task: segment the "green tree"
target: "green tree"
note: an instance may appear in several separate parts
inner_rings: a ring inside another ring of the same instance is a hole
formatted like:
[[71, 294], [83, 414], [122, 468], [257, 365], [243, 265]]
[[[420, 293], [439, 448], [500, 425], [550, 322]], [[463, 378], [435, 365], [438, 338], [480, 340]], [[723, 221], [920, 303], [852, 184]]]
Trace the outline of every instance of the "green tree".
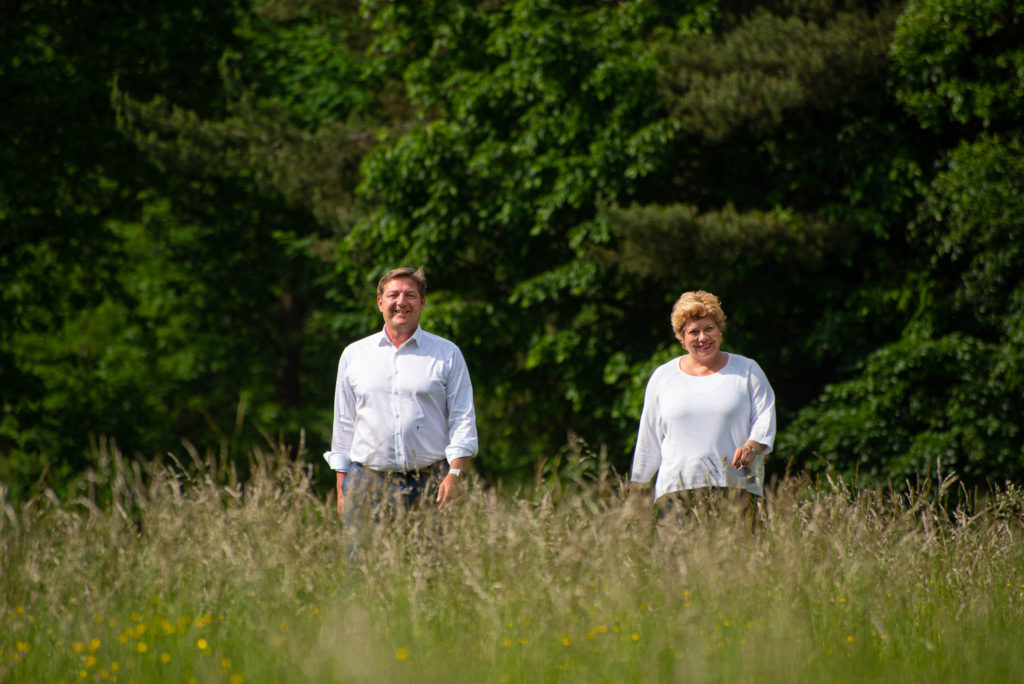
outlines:
[[141, 205], [139, 191], [160, 179], [116, 129], [109, 92], [115, 76], [140, 94], [171, 93], [185, 106], [213, 112], [220, 83], [216, 61], [231, 39], [236, 7], [230, 3], [153, 2], [145, 4], [26, 0], [4, 4], [0, 32], [0, 77], [4, 94], [0, 131], [5, 141], [0, 152], [0, 297], [0, 401], [3, 416], [0, 426], [0, 478], [16, 487], [41, 479], [53, 483], [82, 465], [90, 434], [134, 434], [143, 423], [134, 412], [135, 392], [110, 379], [126, 375], [106, 362], [144, 354], [146, 348], [109, 339], [128, 298], [118, 274], [129, 257], [113, 225], [137, 214]]
[[[678, 352], [666, 319], [672, 302], [682, 290], [702, 288], [721, 294], [730, 317], [727, 348], [757, 358], [777, 388], [782, 428], [774, 467], [830, 468], [883, 482], [924, 472], [937, 462], [973, 480], [1018, 473], [1021, 382], [1021, 233], [1020, 9], [1010, 2], [718, 2], [698, 0], [619, 3], [533, 0], [481, 4], [460, 0], [279, 0], [227, 7], [131, 8], [84, 38], [94, 8], [28, 1], [14, 6], [19, 30], [4, 29], [4, 79], [20, 94], [1, 124], [11, 137], [2, 174], [4, 307], [0, 349], [6, 479], [39, 479], [45, 461], [82, 468], [88, 435], [110, 434], [134, 451], [165, 452], [180, 437], [216, 447], [254, 439], [236, 413], [293, 441], [305, 426], [313, 453], [326, 442], [334, 366], [341, 347], [379, 325], [372, 285], [383, 269], [424, 264], [431, 282], [424, 325], [457, 341], [467, 355], [477, 393], [485, 471], [518, 477], [580, 443], [605, 447], [616, 467], [627, 468], [644, 386], [651, 368]], [[90, 115], [71, 125], [57, 113], [88, 102]]]
[[1010, 2], [973, 3], [949, 1], [909, 4], [900, 19], [891, 51], [898, 99], [935, 138], [935, 164], [918, 178], [920, 203], [907, 234], [918, 255], [918, 265], [909, 269], [905, 289], [919, 304], [902, 337], [866, 358], [856, 376], [829, 387], [803, 411], [787, 435], [786, 446], [813, 468], [831, 467], [873, 482], [912, 479], [925, 472], [954, 471], [969, 483], [998, 483], [1024, 474], [1021, 427], [1024, 422], [1024, 385], [1022, 381], [1021, 329], [1024, 324], [1024, 264], [1019, 246], [1024, 233], [1021, 76], [1024, 72], [1020, 39], [1024, 10]]
[[906, 118], [887, 93], [888, 52], [896, 11], [821, 4], [809, 9], [658, 3], [611, 5], [521, 1], [474, 14], [457, 2], [440, 17], [397, 3], [380, 3], [381, 33], [418, 36], [402, 43], [377, 42], [402, 75], [423, 122], [401, 137], [385, 139], [366, 159], [362, 189], [377, 210], [352, 235], [384, 258], [409, 258], [430, 263], [452, 292], [446, 317], [431, 320], [470, 345], [469, 358], [483, 358], [484, 418], [493, 430], [486, 448], [505, 467], [519, 468], [557, 450], [569, 428], [593, 444], [607, 444], [620, 468], [627, 465], [646, 373], [675, 346], [666, 321], [671, 301], [684, 289], [703, 287], [723, 295], [735, 322], [729, 344], [760, 359], [781, 389], [784, 407], [798, 406], [816, 394], [828, 374], [853, 367], [875, 347], [872, 337], [897, 338], [902, 325], [883, 315], [894, 301], [906, 311], [915, 304], [902, 293], [901, 265], [909, 253], [900, 228], [912, 216], [915, 185], [901, 170], [917, 168], [921, 136], [906, 135]]
[[605, 367], [612, 352], [635, 350], [626, 283], [591, 257], [595, 248], [613, 237], [597, 218], [598, 202], [648, 202], [652, 188], [643, 180], [668, 164], [668, 143], [677, 135], [658, 94], [655, 55], [648, 38], [651, 31], [670, 25], [680, 14], [667, 3], [592, 4], [524, 1], [482, 7], [462, 2], [427, 7], [412, 3], [369, 3], [380, 35], [374, 46], [385, 67], [400, 75], [420, 120], [403, 135], [385, 137], [364, 162], [361, 192], [375, 210], [352, 234], [348, 243], [375, 255], [375, 261], [425, 263], [439, 293], [428, 308], [426, 323], [457, 340], [467, 353], [478, 392], [486, 466], [500, 472], [522, 472], [565, 446], [570, 429], [596, 444], [617, 438], [619, 425], [609, 424], [615, 388], [605, 380]]

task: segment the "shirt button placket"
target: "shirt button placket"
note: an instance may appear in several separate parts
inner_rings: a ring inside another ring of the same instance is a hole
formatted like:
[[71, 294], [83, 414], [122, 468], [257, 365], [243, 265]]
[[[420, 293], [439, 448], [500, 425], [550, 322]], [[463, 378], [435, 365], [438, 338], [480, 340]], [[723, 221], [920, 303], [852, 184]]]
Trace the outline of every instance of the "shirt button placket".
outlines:
[[403, 442], [401, 432], [401, 422], [399, 388], [399, 356], [400, 350], [395, 350], [392, 356], [392, 396], [393, 424], [395, 451], [395, 457], [400, 468], [403, 469], [408, 469], [406, 462]]

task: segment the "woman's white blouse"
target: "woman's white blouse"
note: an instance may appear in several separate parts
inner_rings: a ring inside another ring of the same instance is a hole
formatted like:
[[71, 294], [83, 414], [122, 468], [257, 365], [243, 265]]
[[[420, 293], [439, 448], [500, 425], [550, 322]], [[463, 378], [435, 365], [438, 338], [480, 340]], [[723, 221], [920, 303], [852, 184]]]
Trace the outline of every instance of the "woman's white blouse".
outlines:
[[[630, 480], [647, 484], [656, 474], [655, 499], [673, 491], [709, 486], [742, 488], [759, 496], [763, 496], [764, 456], [773, 447], [776, 431], [775, 404], [774, 393], [764, 373], [754, 360], [729, 352], [726, 366], [710, 376], [691, 376], [680, 370], [678, 357], [656, 368], [647, 385]], [[768, 445], [767, 449], [757, 456], [749, 469], [734, 469], [731, 464], [735, 448], [749, 440]]]

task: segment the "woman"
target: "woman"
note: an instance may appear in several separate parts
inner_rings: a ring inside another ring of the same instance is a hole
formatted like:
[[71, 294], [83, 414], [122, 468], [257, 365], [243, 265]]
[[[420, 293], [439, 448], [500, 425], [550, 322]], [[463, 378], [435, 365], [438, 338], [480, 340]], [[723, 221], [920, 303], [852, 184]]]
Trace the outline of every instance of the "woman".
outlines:
[[654, 495], [656, 501], [670, 493], [701, 488], [736, 488], [763, 497], [763, 457], [773, 446], [776, 430], [774, 393], [764, 373], [754, 360], [720, 350], [726, 317], [716, 296], [705, 291], [685, 292], [673, 307], [671, 321], [676, 336], [687, 353], [657, 368], [647, 385], [635, 452], [631, 480], [635, 483], [646, 484], [657, 474]]

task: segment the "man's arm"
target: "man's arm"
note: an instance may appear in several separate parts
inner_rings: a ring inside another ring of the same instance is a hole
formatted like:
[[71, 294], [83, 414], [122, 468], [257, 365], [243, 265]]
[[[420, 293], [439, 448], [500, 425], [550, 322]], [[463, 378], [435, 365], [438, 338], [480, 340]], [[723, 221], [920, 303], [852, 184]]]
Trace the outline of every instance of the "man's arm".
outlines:
[[353, 429], [355, 410], [355, 399], [351, 387], [347, 381], [347, 357], [343, 353], [339, 362], [334, 401], [334, 417], [332, 427], [332, 438], [330, 450], [324, 453], [324, 457], [328, 464], [336, 473], [336, 483], [338, 504], [337, 508], [339, 516], [343, 516], [344, 506], [344, 494], [342, 488], [347, 472], [351, 465], [350, 454], [353, 437]]
[[343, 484], [347, 475], [345, 472], [336, 471], [337, 506], [337, 511], [339, 518], [344, 518], [345, 495], [343, 489]]
[[452, 468], [463, 474], [471, 459], [477, 453], [478, 443], [472, 385], [467, 366], [460, 350], [456, 346], [447, 383], [448, 435], [449, 443], [445, 450], [450, 466], [449, 472], [439, 486], [437, 501], [441, 508], [456, 495], [460, 477], [451, 472]]
[[474, 457], [478, 450], [478, 441], [472, 383], [464, 358], [456, 346], [448, 373], [446, 391], [448, 443], [444, 453], [452, 467], [457, 459]]

